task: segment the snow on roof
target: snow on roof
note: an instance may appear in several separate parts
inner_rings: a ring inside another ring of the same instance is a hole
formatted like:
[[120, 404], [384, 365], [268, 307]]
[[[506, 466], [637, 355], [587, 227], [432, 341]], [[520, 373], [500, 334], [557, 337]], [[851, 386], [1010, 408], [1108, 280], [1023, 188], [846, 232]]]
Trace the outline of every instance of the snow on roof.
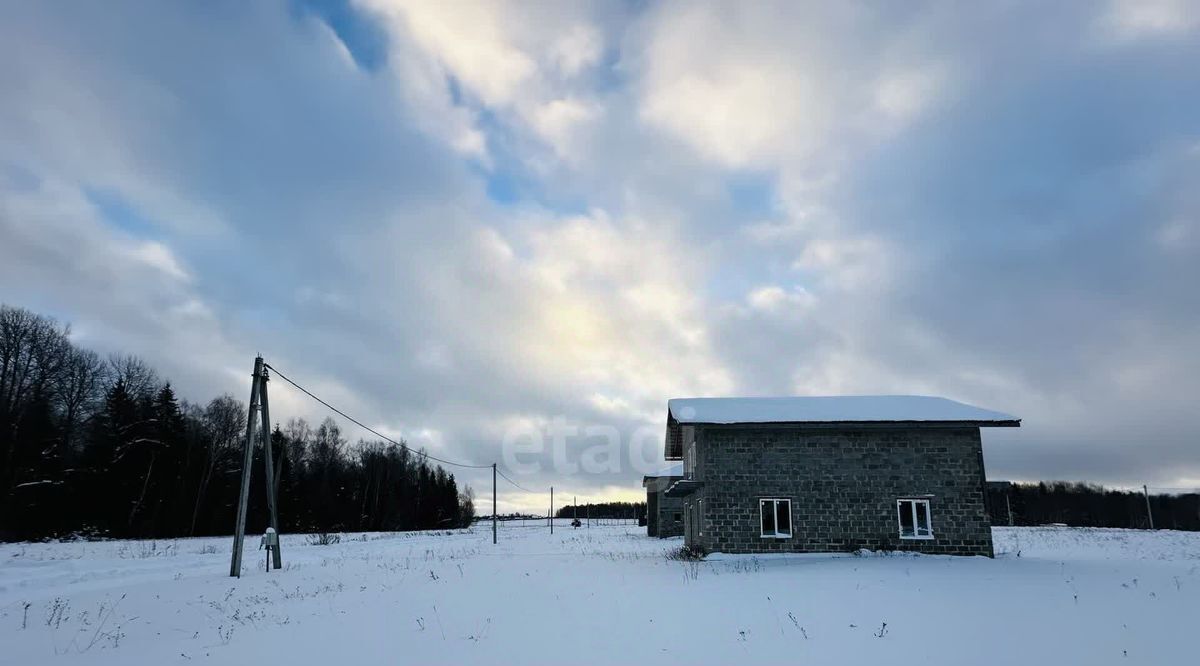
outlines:
[[735, 398], [692, 398], [672, 399], [668, 401], [669, 414], [679, 423], [708, 423], [712, 424], [757, 423], [950, 422], [970, 422], [1016, 425], [1020, 422], [1016, 417], [938, 397], [924, 396], [885, 395], [881, 396], [834, 396]]
[[664, 468], [653, 474], [646, 476], [651, 477], [683, 477], [683, 463], [677, 463]]
[[665, 490], [668, 482], [673, 478], [677, 479], [683, 477], [683, 463], [672, 464], [654, 473], [645, 475], [642, 481], [643, 487], [659, 492]]

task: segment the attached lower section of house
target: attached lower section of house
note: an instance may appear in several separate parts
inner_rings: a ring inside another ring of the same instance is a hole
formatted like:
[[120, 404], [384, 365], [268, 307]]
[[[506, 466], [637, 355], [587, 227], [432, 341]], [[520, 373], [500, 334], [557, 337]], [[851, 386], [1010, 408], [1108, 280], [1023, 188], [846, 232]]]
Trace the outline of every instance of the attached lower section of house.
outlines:
[[683, 499], [676, 497], [666, 497], [664, 493], [674, 482], [681, 479], [683, 466], [676, 464], [653, 475], [646, 475], [643, 479], [643, 486], [646, 490], [647, 497], [646, 508], [647, 535], [658, 537], [669, 537], [682, 536], [684, 532], [684, 522], [683, 518], [684, 504]]
[[846, 397], [677, 399], [669, 401], [665, 457], [683, 462], [682, 475], [663, 491], [661, 500], [682, 501], [685, 543], [708, 551], [734, 553], [854, 551], [860, 549], [917, 551], [922, 553], [993, 556], [986, 500], [981, 427], [1018, 427], [1014, 417], [940, 398], [917, 396], [850, 396]]

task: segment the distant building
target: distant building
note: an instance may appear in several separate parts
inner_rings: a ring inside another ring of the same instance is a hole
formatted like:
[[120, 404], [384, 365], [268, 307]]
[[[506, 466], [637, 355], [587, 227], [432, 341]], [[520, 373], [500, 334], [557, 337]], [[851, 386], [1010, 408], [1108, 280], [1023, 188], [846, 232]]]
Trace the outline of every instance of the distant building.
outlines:
[[664, 491], [676, 481], [682, 479], [683, 464], [675, 464], [654, 475], [643, 476], [643, 486], [646, 490], [646, 522], [648, 536], [664, 537], [682, 536], [684, 532], [683, 509], [683, 499], [663, 496]]
[[962, 555], [994, 555], [985, 495], [985, 480], [980, 427], [1019, 427], [1017, 418], [941, 398], [918, 396], [847, 396], [825, 397], [672, 399], [668, 404], [664, 458], [683, 462], [682, 476], [661, 492], [659, 515], [665, 500], [682, 500], [685, 543], [712, 551], [732, 553], [853, 551], [862, 548]]

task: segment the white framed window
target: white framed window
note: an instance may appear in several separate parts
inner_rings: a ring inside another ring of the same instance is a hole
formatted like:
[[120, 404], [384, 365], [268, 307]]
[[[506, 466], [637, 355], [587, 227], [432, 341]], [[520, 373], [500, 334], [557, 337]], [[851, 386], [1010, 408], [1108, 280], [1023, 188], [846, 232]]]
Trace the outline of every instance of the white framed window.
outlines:
[[765, 538], [788, 538], [792, 537], [791, 500], [780, 498], [761, 498], [759, 502], [760, 514], [761, 536]]
[[934, 539], [931, 518], [930, 500], [926, 498], [902, 498], [897, 500], [897, 514], [900, 539]]
[[691, 479], [695, 478], [696, 458], [696, 447], [694, 442], [688, 445], [685, 464], [686, 478]]

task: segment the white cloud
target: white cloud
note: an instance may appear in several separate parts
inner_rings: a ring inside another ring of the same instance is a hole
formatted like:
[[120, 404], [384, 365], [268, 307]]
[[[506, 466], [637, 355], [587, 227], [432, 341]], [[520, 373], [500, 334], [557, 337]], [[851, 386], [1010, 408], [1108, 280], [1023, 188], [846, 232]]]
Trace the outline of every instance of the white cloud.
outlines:
[[521, 88], [538, 73], [535, 59], [516, 44], [510, 32], [513, 28], [510, 16], [500, 4], [474, 1], [436, 3], [414, 1], [364, 0], [363, 5], [387, 18], [418, 45], [438, 59], [459, 81], [464, 88], [490, 106], [507, 106], [515, 101]]
[[896, 266], [891, 263], [891, 253], [880, 239], [867, 236], [841, 238], [814, 238], [805, 242], [799, 256], [793, 263], [793, 268], [812, 273], [825, 283], [845, 289], [869, 289], [882, 284], [887, 277], [895, 272]]
[[[251, 353], [228, 342], [220, 316], [197, 291], [171, 249], [162, 243], [135, 239], [106, 225], [95, 208], [79, 190], [63, 182], [42, 180], [30, 188], [0, 178], [0, 286], [0, 303], [68, 313], [67, 321], [80, 320], [75, 339], [86, 347], [141, 354], [177, 382], [189, 385], [189, 393], [209, 392], [209, 397], [223, 389], [233, 358], [253, 358]], [[245, 377], [244, 368], [235, 375]]]
[[567, 219], [531, 233], [527, 240], [531, 252], [527, 263], [521, 267], [523, 290], [533, 307], [525, 311], [525, 323], [512, 322], [518, 334], [504, 341], [508, 348], [518, 350], [540, 376], [564, 378], [569, 384], [598, 386], [636, 401], [655, 400], [655, 396], [684, 392], [712, 392], [730, 388], [709, 348], [703, 317], [702, 303], [688, 286], [696, 281], [701, 264], [681, 253], [682, 246], [670, 229], [635, 220], [615, 222], [598, 212], [590, 216]]
[[919, 116], [930, 104], [941, 100], [948, 81], [945, 67], [940, 64], [926, 67], [916, 67], [906, 70], [888, 73], [878, 79], [874, 87], [875, 104], [885, 117], [893, 121], [893, 125], [897, 123], [903, 124]]
[[549, 57], [561, 75], [569, 78], [596, 64], [604, 53], [603, 35], [595, 27], [584, 23], [580, 23], [572, 26], [553, 41], [549, 51]]
[[[578, 159], [578, 132], [599, 117], [600, 104], [580, 98], [582, 75], [602, 57], [605, 37], [579, 6], [474, 1], [435, 3], [406, 0], [359, 0], [360, 5], [380, 18], [399, 46], [393, 49], [390, 59], [403, 87], [414, 88], [409, 78], [414, 69], [421, 71], [412, 98], [430, 109], [429, 116], [471, 117], [474, 110], [487, 110], [514, 121], [512, 129], [529, 132], [564, 160]], [[469, 130], [460, 123], [450, 142], [461, 152], [481, 153], [482, 133], [472, 119]], [[452, 100], [450, 86], [460, 89], [462, 99]]]
[[468, 108], [454, 104], [449, 95], [446, 78], [443, 70], [437, 63], [426, 58], [412, 57], [407, 50], [401, 50], [390, 57], [392, 70], [400, 81], [401, 96], [415, 111], [415, 118], [425, 130], [438, 137], [459, 154], [476, 159], [485, 164], [491, 163], [485, 134], [476, 125], [476, 114]]
[[[826, 4], [771, 6], [770, 10], [754, 4], [671, 4], [655, 14], [635, 62], [642, 65], [640, 115], [645, 122], [669, 134], [720, 165], [737, 168], [818, 167], [838, 158], [852, 144], [889, 134], [940, 101], [948, 82], [943, 65], [904, 46], [895, 25], [873, 32], [878, 17], [859, 6]], [[873, 42], [870, 52], [852, 52], [838, 35], [863, 33], [865, 27]]]
[[532, 112], [531, 123], [536, 132], [555, 148], [560, 157], [572, 162], [583, 159], [577, 140], [580, 130], [601, 114], [597, 104], [584, 102], [577, 99], [567, 98], [552, 100], [538, 107]]
[[1200, 4], [1192, 0], [1110, 0], [1108, 11], [1099, 18], [1099, 25], [1101, 32], [1118, 41], [1126, 41], [1150, 37], [1170, 37], [1184, 35], [1196, 29], [1200, 24]]
[[1166, 252], [1175, 252], [1186, 248], [1195, 246], [1200, 240], [1200, 225], [1191, 219], [1179, 218], [1170, 221], [1160, 226], [1154, 238], [1157, 242]]
[[183, 268], [178, 260], [168, 247], [159, 242], [153, 241], [142, 241], [132, 244], [127, 251], [130, 259], [151, 266], [169, 277], [182, 282], [189, 282], [192, 278]]
[[816, 301], [815, 297], [802, 287], [794, 287], [790, 292], [779, 285], [769, 285], [754, 289], [748, 295], [747, 300], [751, 307], [768, 312], [778, 312], [785, 308], [803, 309], [812, 307]]

